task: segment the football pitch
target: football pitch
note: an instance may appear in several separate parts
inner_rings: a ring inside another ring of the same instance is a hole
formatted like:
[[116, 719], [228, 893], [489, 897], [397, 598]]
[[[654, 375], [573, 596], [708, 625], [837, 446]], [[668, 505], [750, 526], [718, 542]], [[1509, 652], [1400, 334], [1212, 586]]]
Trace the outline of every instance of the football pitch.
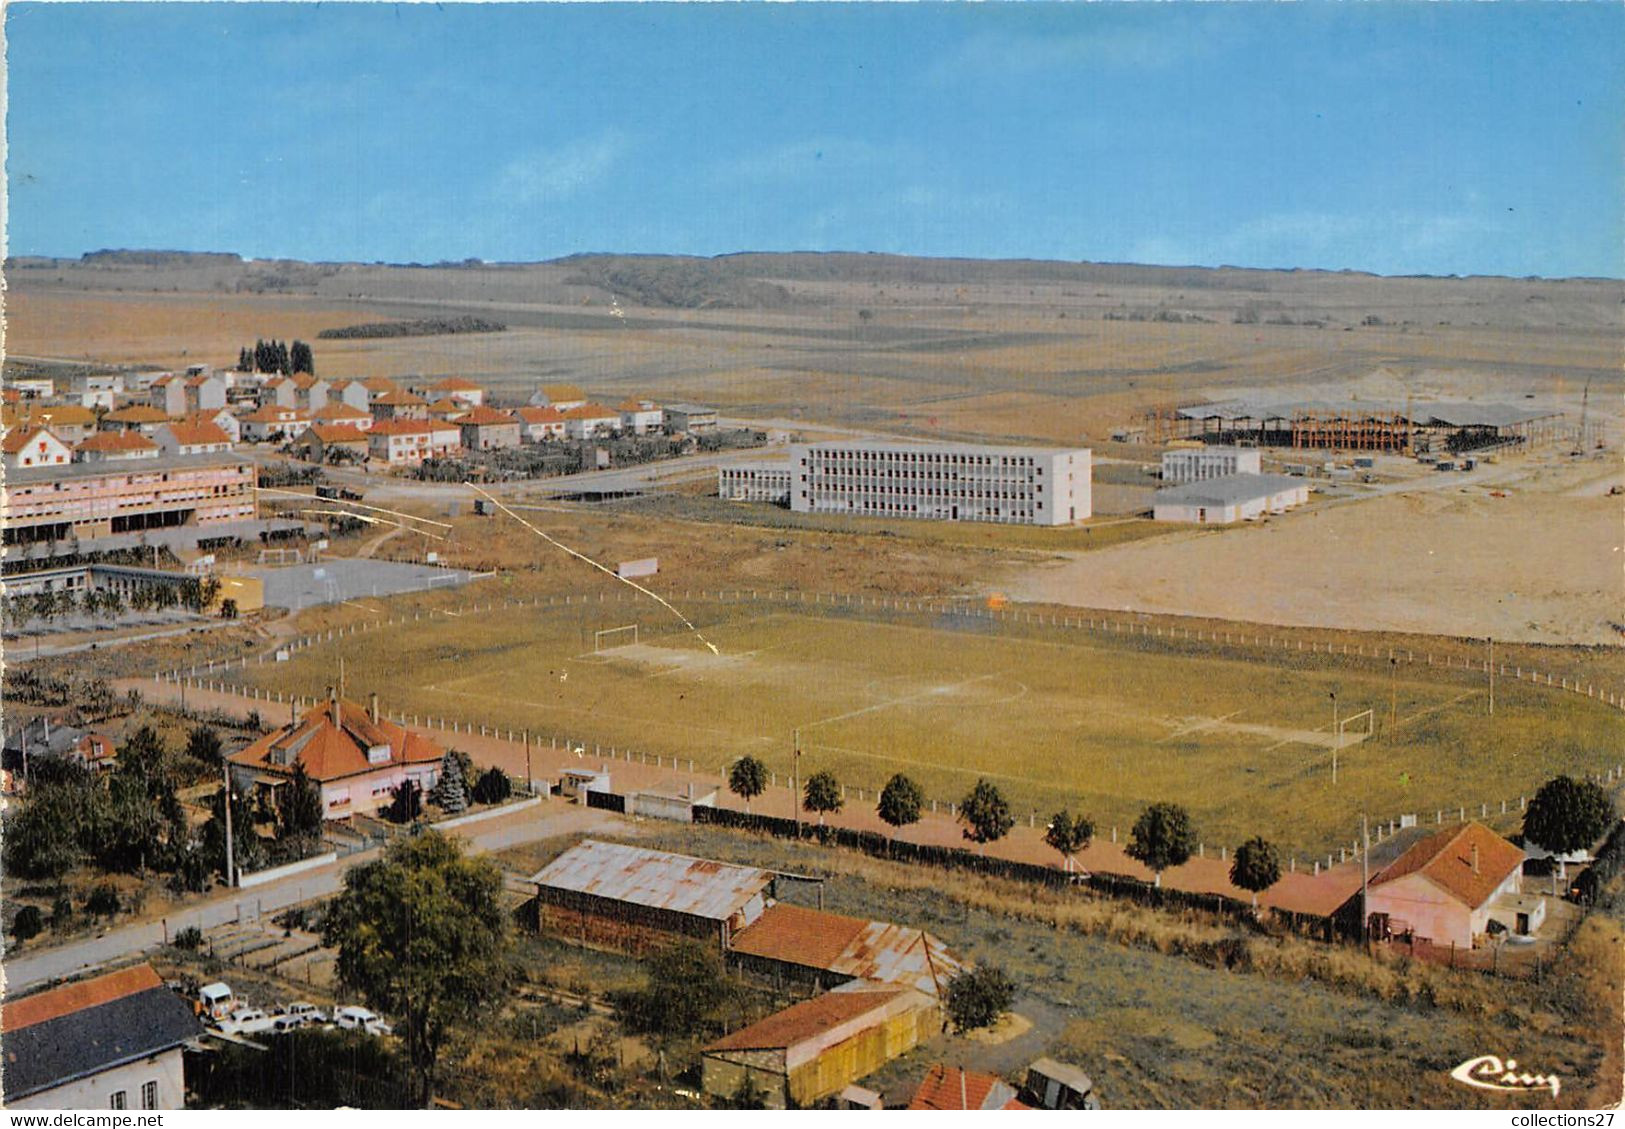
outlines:
[[[1516, 683], [1497, 684], [1494, 718], [1488, 716], [1483, 682], [1463, 672], [1259, 654], [1242, 648], [1183, 649], [1078, 630], [1012, 632], [965, 617], [865, 617], [752, 604], [706, 606], [695, 614], [703, 640], [660, 612], [620, 605], [503, 611], [407, 624], [312, 647], [287, 662], [244, 670], [247, 681], [269, 690], [313, 696], [334, 681], [342, 655], [350, 697], [377, 690], [389, 710], [548, 736], [687, 760], [715, 772], [745, 753], [759, 757], [784, 781], [799, 737], [802, 776], [828, 769], [848, 788], [848, 803], [867, 802], [894, 772], [908, 773], [943, 807], [983, 777], [996, 782], [1022, 817], [1066, 807], [1092, 815], [1101, 833], [1127, 828], [1146, 803], [1172, 800], [1188, 807], [1204, 841], [1218, 846], [1260, 834], [1307, 855], [1353, 840], [1363, 811], [1378, 820], [1490, 804], [1494, 815], [1555, 773], [1598, 771], [1616, 762], [1623, 725], [1616, 710]], [[1338, 717], [1373, 712], [1333, 740], [1333, 694]]]

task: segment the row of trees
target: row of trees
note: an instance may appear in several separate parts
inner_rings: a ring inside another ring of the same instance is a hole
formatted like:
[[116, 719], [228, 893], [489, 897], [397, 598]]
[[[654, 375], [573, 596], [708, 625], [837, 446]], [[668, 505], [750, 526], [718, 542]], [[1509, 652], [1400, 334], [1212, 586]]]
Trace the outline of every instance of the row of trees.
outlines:
[[[1149, 805], [1136, 821], [1124, 852], [1151, 869], [1158, 887], [1163, 871], [1185, 864], [1197, 849], [1197, 839], [1188, 812], [1177, 804], [1162, 803]], [[995, 783], [980, 778], [956, 808], [962, 837], [982, 848], [1005, 837], [1015, 825], [1015, 815]], [[1280, 851], [1268, 841], [1256, 837], [1236, 847], [1230, 873], [1232, 883], [1256, 896], [1281, 878]], [[876, 816], [896, 831], [920, 821], [925, 802], [922, 788], [907, 775], [898, 773], [887, 782], [877, 799]], [[1045, 830], [1045, 843], [1059, 853], [1067, 873], [1073, 872], [1077, 855], [1091, 844], [1096, 828], [1091, 818], [1062, 809], [1051, 816]], [[817, 815], [821, 827], [825, 816], [843, 809], [845, 801], [840, 784], [830, 772], [820, 771], [804, 781], [801, 800], [803, 810]], [[729, 771], [728, 787], [747, 804], [766, 790], [769, 774], [760, 759], [747, 755], [734, 762]]]
[[315, 375], [313, 351], [308, 344], [297, 340], [293, 341], [291, 347], [285, 342], [257, 340], [252, 348], [244, 347], [240, 350], [237, 369], [243, 372], [276, 373], [287, 376], [297, 373]]
[[138, 612], [159, 611], [182, 607], [200, 615], [219, 595], [220, 582], [213, 576], [188, 578], [174, 583], [146, 583], [133, 586], [127, 596], [117, 589], [49, 590], [28, 594], [0, 597], [0, 614], [7, 624], [19, 630], [38, 619], [48, 624], [77, 613], [96, 618], [115, 618], [129, 609]]

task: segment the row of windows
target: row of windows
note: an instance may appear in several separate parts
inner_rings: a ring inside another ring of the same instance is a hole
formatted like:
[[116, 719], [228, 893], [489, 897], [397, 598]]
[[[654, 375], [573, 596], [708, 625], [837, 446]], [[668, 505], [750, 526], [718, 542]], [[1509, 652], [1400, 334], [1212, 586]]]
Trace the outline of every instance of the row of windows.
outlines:
[[930, 451], [910, 452], [842, 451], [814, 450], [808, 453], [814, 459], [835, 462], [883, 462], [914, 464], [918, 463], [963, 466], [1033, 467], [1036, 461], [1030, 456], [1013, 456], [935, 452]]
[[805, 485], [818, 498], [843, 498], [849, 496], [873, 496], [941, 498], [954, 498], [958, 499], [1032, 501], [1036, 496], [1033, 492], [971, 488], [948, 489], [940, 487], [929, 487], [907, 490], [896, 490], [874, 485], [840, 490], [839, 484], [815, 482]]
[[[141, 1108], [147, 1110], [157, 1109], [157, 1102], [158, 1084], [156, 1079], [143, 1084], [141, 1088]], [[109, 1108], [116, 1110], [122, 1110], [127, 1108], [127, 1090], [116, 1090], [111, 1093], [109, 1100]]]

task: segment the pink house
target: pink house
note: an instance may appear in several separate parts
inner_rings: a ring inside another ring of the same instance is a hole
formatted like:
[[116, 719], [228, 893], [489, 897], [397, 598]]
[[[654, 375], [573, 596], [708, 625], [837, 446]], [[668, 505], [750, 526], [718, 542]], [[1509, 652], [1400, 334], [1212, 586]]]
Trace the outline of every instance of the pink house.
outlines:
[[288, 724], [229, 757], [238, 779], [249, 778], [257, 791], [272, 793], [286, 786], [299, 765], [320, 789], [326, 819], [337, 819], [378, 810], [391, 802], [393, 790], [410, 779], [427, 792], [437, 782], [446, 751], [439, 745], [380, 716], [376, 693], [365, 708], [330, 691], [329, 699]]
[[1476, 938], [1485, 934], [1494, 919], [1511, 932], [1531, 933], [1544, 915], [1544, 905], [1520, 895], [1524, 851], [1478, 822], [1468, 822], [1417, 842], [1370, 880], [1366, 906], [1381, 934], [1410, 934], [1437, 944], [1471, 948]]

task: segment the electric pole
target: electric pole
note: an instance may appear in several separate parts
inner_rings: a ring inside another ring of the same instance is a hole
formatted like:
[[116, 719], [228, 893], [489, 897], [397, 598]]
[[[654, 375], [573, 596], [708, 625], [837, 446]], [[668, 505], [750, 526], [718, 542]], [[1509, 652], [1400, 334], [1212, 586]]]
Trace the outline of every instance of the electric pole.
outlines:
[[799, 734], [799, 729], [794, 729], [793, 734], [793, 763], [792, 786], [792, 802], [796, 828], [796, 836], [798, 843], [801, 838], [800, 799], [800, 783], [799, 768], [801, 753]]
[[1331, 700], [1333, 720], [1332, 735], [1332, 784], [1336, 786], [1337, 780], [1339, 739], [1337, 730], [1338, 722], [1337, 695], [1333, 690], [1329, 695]]
[[1368, 817], [1367, 813], [1362, 813], [1362, 833], [1363, 841], [1362, 864], [1361, 905], [1362, 935], [1363, 946], [1369, 951], [1370, 943], [1370, 921], [1368, 905], [1369, 870], [1369, 853], [1370, 841]]
[[1493, 717], [1495, 701], [1495, 670], [1493, 637], [1487, 638], [1489, 659], [1487, 665], [1488, 677], [1488, 714]]
[[229, 763], [223, 756], [222, 765], [224, 784], [223, 794], [225, 819], [226, 881], [228, 886], [236, 887], [232, 818], [232, 799]]

